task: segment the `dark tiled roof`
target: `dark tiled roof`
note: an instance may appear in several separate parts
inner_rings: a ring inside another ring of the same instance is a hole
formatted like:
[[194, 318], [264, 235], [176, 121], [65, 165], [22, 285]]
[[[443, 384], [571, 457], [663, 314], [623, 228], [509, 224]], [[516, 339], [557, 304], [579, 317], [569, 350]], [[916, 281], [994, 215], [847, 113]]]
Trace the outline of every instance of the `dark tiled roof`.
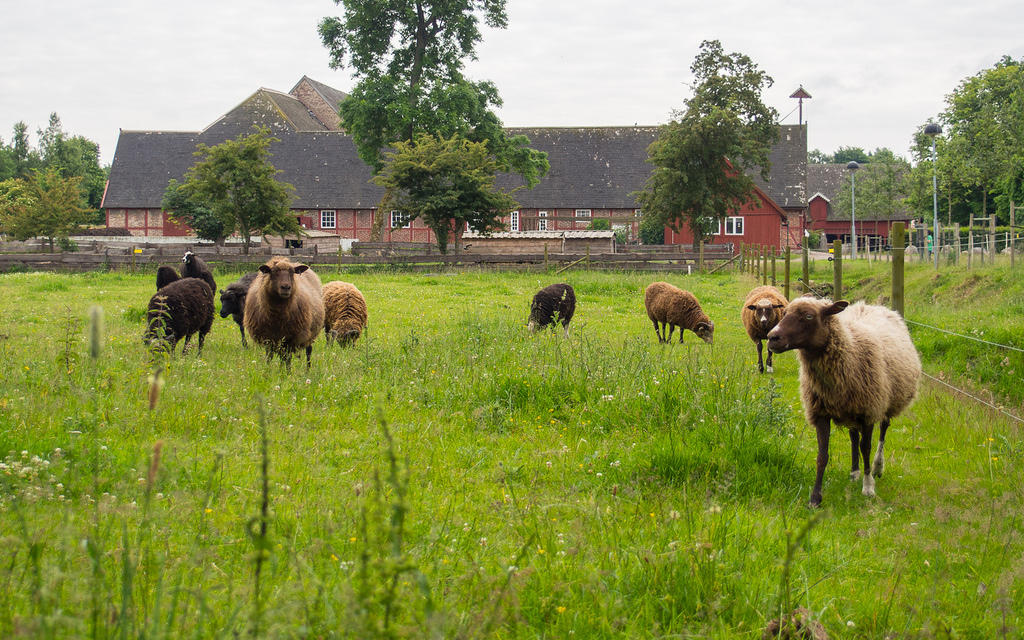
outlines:
[[[652, 169], [647, 162], [647, 148], [657, 135], [658, 127], [597, 127], [593, 128], [546, 128], [508, 129], [509, 135], [526, 135], [530, 141], [530, 147], [548, 153], [550, 171], [533, 190], [519, 190], [513, 195], [524, 208], [554, 208], [584, 206], [595, 208], [631, 208], [637, 206], [634, 198], [630, 194], [641, 189]], [[498, 185], [508, 188], [523, 185], [522, 180], [515, 176], [502, 176]]]
[[172, 178], [180, 181], [185, 171], [195, 160], [193, 153], [199, 140], [199, 132], [172, 132], [122, 131], [119, 136], [102, 205], [105, 208], [159, 208], [168, 182]]
[[759, 187], [783, 209], [801, 209], [805, 207], [808, 199], [813, 193], [808, 190], [806, 131], [806, 125], [780, 125], [780, 139], [771, 150], [769, 157], [771, 163], [769, 179], [766, 183], [756, 171], [750, 174]]
[[840, 190], [844, 180], [848, 179], [847, 175], [846, 164], [812, 164], [807, 164], [807, 196], [809, 200], [819, 193], [829, 201], [834, 202]]
[[326, 127], [294, 96], [266, 89], [261, 89], [202, 131], [203, 135], [222, 136], [224, 140], [235, 137], [240, 133], [250, 133], [253, 126], [267, 126], [275, 135], [288, 131], [327, 131]]

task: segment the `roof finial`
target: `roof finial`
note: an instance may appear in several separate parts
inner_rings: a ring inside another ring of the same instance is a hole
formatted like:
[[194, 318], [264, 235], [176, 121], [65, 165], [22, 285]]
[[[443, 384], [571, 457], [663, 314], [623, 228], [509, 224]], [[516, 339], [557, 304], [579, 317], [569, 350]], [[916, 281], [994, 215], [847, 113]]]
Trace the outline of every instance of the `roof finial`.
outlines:
[[802, 126], [802, 105], [803, 99], [810, 99], [813, 97], [803, 88], [801, 84], [796, 91], [788, 97], [798, 99], [799, 114], [799, 118], [798, 123]]

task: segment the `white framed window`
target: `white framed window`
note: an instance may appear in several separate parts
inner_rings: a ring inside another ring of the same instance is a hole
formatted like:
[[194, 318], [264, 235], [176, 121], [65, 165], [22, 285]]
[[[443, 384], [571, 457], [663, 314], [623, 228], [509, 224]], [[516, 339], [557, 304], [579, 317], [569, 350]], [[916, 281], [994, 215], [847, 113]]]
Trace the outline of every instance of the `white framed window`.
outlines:
[[575, 218], [590, 218], [592, 214], [591, 209], [575, 209]]
[[739, 236], [743, 235], [743, 226], [744, 220], [742, 216], [731, 216], [726, 218], [725, 229], [725, 235]]
[[397, 210], [392, 210], [390, 213], [390, 225], [392, 229], [408, 228], [410, 225], [410, 221], [409, 216]]
[[635, 209], [634, 212], [634, 217], [637, 218], [641, 218], [643, 214], [641, 209]]
[[320, 228], [325, 229], [332, 229], [336, 228], [336, 210], [320, 210]]
[[548, 211], [538, 211], [538, 225], [537, 229], [541, 231], [547, 230], [547, 223]]
[[509, 227], [510, 231], [516, 232], [520, 231], [520, 212], [517, 210], [511, 212], [510, 215]]

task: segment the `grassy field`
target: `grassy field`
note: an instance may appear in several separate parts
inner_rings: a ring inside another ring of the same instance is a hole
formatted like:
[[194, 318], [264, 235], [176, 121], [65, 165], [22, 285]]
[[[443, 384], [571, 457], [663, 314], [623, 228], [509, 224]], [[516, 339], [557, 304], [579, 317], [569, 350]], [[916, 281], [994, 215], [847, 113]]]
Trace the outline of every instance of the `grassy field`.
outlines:
[[[835, 433], [821, 511], [807, 509], [816, 445], [799, 406], [795, 355], [778, 355], [773, 376], [756, 374], [756, 352], [740, 324], [739, 309], [752, 277], [611, 274], [320, 272], [321, 278], [353, 281], [365, 293], [370, 311], [369, 332], [350, 350], [315, 348], [311, 370], [267, 365], [259, 352], [242, 349], [234, 322], [217, 318], [202, 357], [175, 355], [158, 378], [140, 340], [153, 274], [12, 274], [0, 276], [0, 540], [0, 637], [232, 637], [759, 638], [768, 621], [799, 606], [808, 609], [834, 638], [995, 638], [1024, 634], [1023, 441], [1021, 424], [930, 382], [922, 383], [919, 399], [889, 430], [886, 473], [871, 500], [848, 477], [848, 440]], [[1023, 288], [1000, 268], [936, 276], [921, 267], [908, 273], [907, 318], [1022, 347]], [[927, 369], [1019, 412], [1022, 402], [1020, 354], [994, 354], [913, 328]], [[687, 332], [685, 344], [659, 345], [643, 310], [642, 287], [660, 278], [694, 291], [717, 326], [714, 346]], [[524, 327], [531, 293], [557, 280], [573, 284], [579, 303], [569, 339], [551, 333], [530, 337]], [[857, 265], [845, 279], [859, 297], [887, 296], [887, 264]], [[89, 306], [104, 309], [97, 358], [90, 357]], [[239, 274], [216, 273], [221, 287]]]

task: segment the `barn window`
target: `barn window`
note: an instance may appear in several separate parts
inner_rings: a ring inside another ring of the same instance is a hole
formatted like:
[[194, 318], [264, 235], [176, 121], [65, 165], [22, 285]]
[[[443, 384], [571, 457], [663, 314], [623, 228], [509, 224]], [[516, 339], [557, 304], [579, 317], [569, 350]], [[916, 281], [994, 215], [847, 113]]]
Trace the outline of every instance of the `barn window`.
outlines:
[[512, 211], [510, 214], [510, 220], [509, 225], [510, 231], [517, 232], [520, 230], [520, 226], [519, 211]]
[[541, 231], [547, 231], [547, 222], [548, 211], [538, 211], [538, 225], [537, 229]]
[[575, 218], [591, 218], [591, 209], [575, 209]]
[[408, 215], [396, 210], [392, 210], [390, 216], [391, 229], [409, 228], [410, 224], [410, 219]]
[[726, 219], [725, 230], [725, 235], [736, 235], [738, 236], [743, 235], [743, 217], [739, 216], [731, 216]]
[[320, 228], [325, 229], [332, 229], [336, 228], [336, 210], [320, 210]]

